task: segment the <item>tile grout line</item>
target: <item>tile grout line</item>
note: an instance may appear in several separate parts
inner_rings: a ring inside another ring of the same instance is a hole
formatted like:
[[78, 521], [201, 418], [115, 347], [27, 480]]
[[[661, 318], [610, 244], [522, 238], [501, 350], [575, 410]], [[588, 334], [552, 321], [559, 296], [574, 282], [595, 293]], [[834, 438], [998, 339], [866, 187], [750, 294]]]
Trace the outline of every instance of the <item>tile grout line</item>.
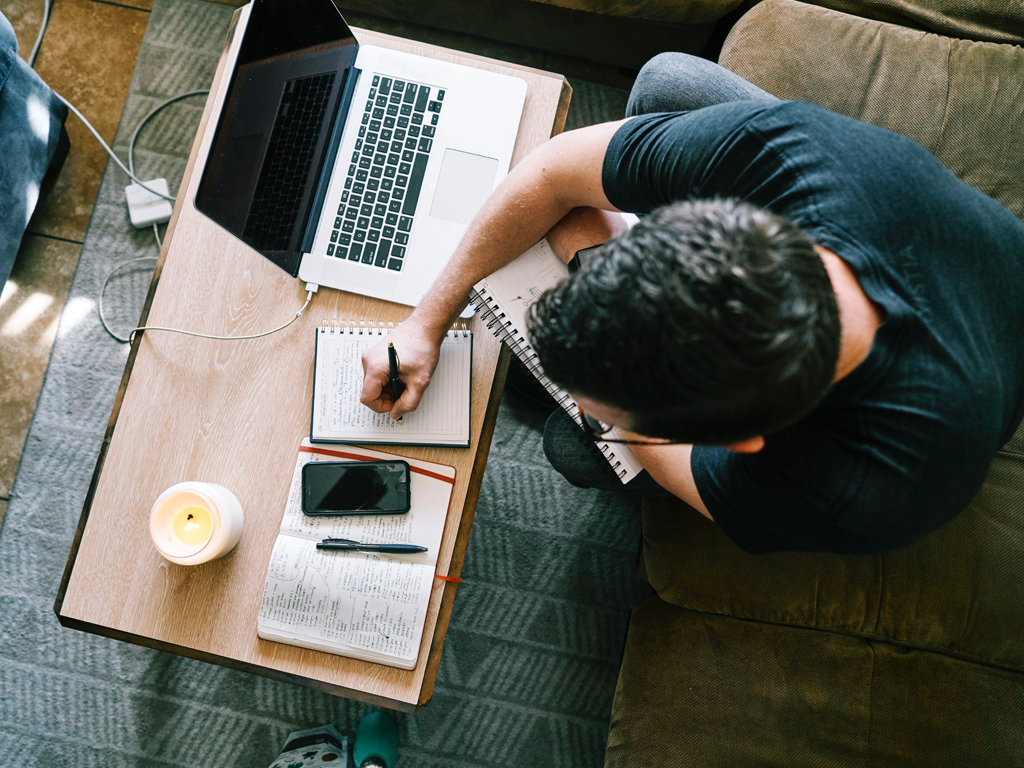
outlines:
[[84, 241], [79, 241], [71, 239], [53, 235], [27, 230], [25, 233], [33, 236], [51, 239], [79, 245], [84, 245]]
[[114, 2], [111, 0], [90, 0], [94, 2], [114, 6], [132, 10], [135, 10], [150, 13], [151, 9], [137, 7], [121, 3]]

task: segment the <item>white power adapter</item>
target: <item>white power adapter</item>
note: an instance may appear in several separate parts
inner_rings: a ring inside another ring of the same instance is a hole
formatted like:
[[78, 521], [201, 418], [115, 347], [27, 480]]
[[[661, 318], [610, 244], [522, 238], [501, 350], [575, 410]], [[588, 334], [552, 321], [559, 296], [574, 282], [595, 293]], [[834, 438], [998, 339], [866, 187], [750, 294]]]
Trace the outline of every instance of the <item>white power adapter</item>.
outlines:
[[[172, 202], [152, 193], [138, 184], [134, 183], [124, 188], [131, 222], [134, 227], [140, 229], [169, 221], [173, 211]], [[166, 195], [171, 196], [166, 179], [160, 178], [144, 182], [146, 186]]]

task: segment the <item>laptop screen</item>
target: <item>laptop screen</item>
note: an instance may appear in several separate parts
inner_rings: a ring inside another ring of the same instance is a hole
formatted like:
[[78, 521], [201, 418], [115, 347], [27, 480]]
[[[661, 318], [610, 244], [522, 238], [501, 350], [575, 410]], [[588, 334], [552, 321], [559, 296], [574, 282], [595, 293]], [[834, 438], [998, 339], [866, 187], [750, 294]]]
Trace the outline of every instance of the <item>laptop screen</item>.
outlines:
[[319, 191], [324, 163], [336, 153], [342, 121], [336, 119], [341, 109], [346, 109], [356, 77], [350, 75], [358, 46], [351, 31], [331, 0], [253, 0], [245, 35], [196, 196], [195, 207], [293, 276], [297, 274], [306, 228]]

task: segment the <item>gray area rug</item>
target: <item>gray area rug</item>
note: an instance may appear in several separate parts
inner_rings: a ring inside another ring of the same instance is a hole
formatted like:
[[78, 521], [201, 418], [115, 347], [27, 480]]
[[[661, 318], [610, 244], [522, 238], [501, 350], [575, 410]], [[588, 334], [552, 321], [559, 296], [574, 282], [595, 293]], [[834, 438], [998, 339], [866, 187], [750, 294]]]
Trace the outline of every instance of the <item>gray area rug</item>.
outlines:
[[[350, 735], [369, 705], [59, 627], [52, 606], [127, 355], [127, 347], [113, 342], [99, 327], [95, 304], [103, 278], [114, 265], [133, 257], [156, 255], [152, 232], [132, 230], [123, 204], [125, 177], [111, 163], [105, 174], [0, 537], [0, 766], [231, 766], [259, 768], [270, 764], [288, 731], [330, 722]], [[647, 587], [634, 576], [640, 532], [638, 503], [572, 487], [551, 470], [541, 450], [542, 418], [507, 399], [502, 406], [432, 703], [414, 715], [398, 715], [401, 767], [601, 766], [608, 721], [630, 608], [646, 597]], [[233, 9], [197, 0], [156, 0], [114, 147], [124, 158], [132, 129], [151, 108], [172, 95], [208, 87]], [[176, 104], [147, 126], [135, 155], [141, 176], [181, 179], [203, 104], [201, 97]], [[125, 269], [108, 287], [108, 318], [124, 333], [137, 320], [152, 272], [148, 262]], [[619, 117], [625, 105], [626, 92], [575, 82], [570, 127]]]

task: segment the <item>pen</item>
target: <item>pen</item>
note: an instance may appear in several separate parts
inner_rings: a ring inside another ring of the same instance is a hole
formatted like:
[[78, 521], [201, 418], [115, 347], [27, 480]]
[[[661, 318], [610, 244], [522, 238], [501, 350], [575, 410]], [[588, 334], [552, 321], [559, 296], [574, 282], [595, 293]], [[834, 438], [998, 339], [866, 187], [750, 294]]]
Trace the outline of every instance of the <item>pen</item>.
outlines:
[[[394, 400], [397, 402], [401, 395], [404, 388], [399, 378], [399, 362], [397, 353], [392, 342], [388, 342], [388, 349], [391, 384]], [[397, 420], [401, 423], [401, 418]]]
[[401, 554], [408, 554], [428, 551], [428, 548], [420, 546], [407, 544], [366, 544], [344, 539], [326, 539], [316, 544], [317, 549], [340, 551], [362, 551]]

